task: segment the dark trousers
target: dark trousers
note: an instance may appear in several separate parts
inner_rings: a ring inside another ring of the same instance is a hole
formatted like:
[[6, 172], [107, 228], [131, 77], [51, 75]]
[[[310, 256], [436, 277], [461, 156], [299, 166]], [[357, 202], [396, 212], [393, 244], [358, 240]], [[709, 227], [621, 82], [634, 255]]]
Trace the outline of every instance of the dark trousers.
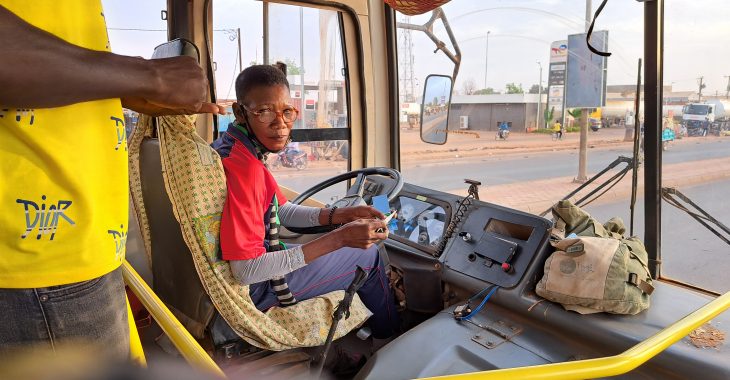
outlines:
[[[379, 254], [378, 246], [375, 245], [366, 250], [353, 248], [342, 248], [320, 257], [303, 267], [285, 276], [290, 289], [297, 300], [301, 301], [337, 290], [345, 290], [353, 280], [357, 264], [369, 272], [366, 282], [358, 292], [360, 298], [373, 315], [368, 321], [375, 338], [387, 338], [397, 333], [399, 326], [399, 321], [388, 279], [386, 275], [384, 265]], [[253, 301], [258, 309], [264, 311], [271, 307], [279, 304], [275, 294], [268, 281], [250, 285], [249, 290]]]
[[103, 276], [83, 282], [43, 288], [21, 289], [0, 289], [0, 309], [3, 315], [0, 325], [0, 357], [21, 348], [55, 351], [62, 347], [73, 345], [93, 345], [95, 351], [99, 356], [114, 360], [127, 360], [129, 356], [129, 327], [127, 317], [126, 296], [120, 267]]

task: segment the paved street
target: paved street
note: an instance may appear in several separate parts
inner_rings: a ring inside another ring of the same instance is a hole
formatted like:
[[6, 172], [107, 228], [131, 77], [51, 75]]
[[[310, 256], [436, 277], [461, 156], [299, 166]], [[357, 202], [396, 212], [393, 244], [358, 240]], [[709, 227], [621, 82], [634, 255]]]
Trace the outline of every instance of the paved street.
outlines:
[[[489, 186], [499, 185], [562, 177], [575, 177], [577, 173], [577, 150], [558, 150], [547, 152], [527, 152], [520, 154], [513, 152], [509, 154], [485, 152], [480, 156], [461, 157], [458, 153], [452, 153], [450, 158], [444, 157], [440, 160], [404, 162], [401, 170], [407, 182], [446, 192], [457, 192], [465, 188], [462, 184], [465, 177], [481, 181], [486, 188], [482, 191], [489, 193]], [[686, 138], [674, 144], [664, 155], [664, 165], [668, 167], [674, 164], [713, 159], [721, 159], [730, 157], [730, 139], [710, 138]], [[335, 175], [344, 172], [346, 168], [346, 161], [327, 161], [317, 166], [313, 166], [303, 171], [285, 168], [274, 172], [280, 184], [300, 191]], [[588, 173], [596, 173], [620, 155], [630, 156], [630, 146], [626, 144], [601, 146], [589, 150]], [[330, 201], [331, 197], [343, 194], [346, 188], [342, 185], [324, 192], [316, 198], [326, 202]]]

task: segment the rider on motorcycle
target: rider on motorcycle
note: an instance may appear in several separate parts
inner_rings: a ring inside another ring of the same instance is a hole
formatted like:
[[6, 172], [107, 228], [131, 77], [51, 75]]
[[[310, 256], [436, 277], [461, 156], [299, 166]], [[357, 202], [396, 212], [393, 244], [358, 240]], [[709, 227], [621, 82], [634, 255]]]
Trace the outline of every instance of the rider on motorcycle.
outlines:
[[509, 133], [510, 128], [509, 124], [505, 121], [502, 121], [500, 125], [499, 126], [498, 137], [502, 139], [506, 139]]
[[560, 122], [560, 120], [556, 120], [556, 121], [553, 126], [553, 130], [557, 136], [558, 139], [562, 139], [563, 135], [563, 128]]

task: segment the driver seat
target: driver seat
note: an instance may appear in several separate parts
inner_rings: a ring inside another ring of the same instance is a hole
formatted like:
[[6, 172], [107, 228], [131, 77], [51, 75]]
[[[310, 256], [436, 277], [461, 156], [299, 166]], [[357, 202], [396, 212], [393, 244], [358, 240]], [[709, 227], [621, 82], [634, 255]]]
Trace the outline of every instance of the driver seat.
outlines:
[[[220, 258], [219, 233], [220, 219], [226, 195], [225, 175], [219, 155], [195, 132], [194, 116], [166, 116], [154, 118], [142, 114], [129, 142], [130, 189], [148, 257], [152, 267], [154, 289], [194, 337], [203, 338], [207, 331], [215, 331], [215, 326], [223, 326], [224, 338], [239, 336], [249, 343], [263, 349], [278, 351], [293, 348], [322, 345], [332, 322], [333, 311], [344, 295], [344, 291], [337, 291], [284, 308], [274, 307], [264, 313], [258, 310], [250, 299], [247, 286], [242, 285], [233, 278], [229, 264]], [[366, 321], [370, 314], [357, 296], [353, 300], [350, 318], [341, 322], [334, 338], [343, 336]], [[197, 50], [191, 42], [174, 41], [156, 48], [153, 58], [186, 54], [198, 57]]]
[[[185, 116], [166, 116], [157, 118], [157, 139], [154, 135], [151, 116], [142, 115], [130, 141], [130, 186], [146, 248], [152, 260], [155, 287], [162, 299], [174, 309], [188, 329], [198, 337], [202, 337], [217, 311], [238, 336], [259, 348], [277, 351], [293, 348], [317, 346], [324, 342], [331, 323], [334, 310], [344, 295], [344, 291], [336, 291], [283, 308], [273, 307], [264, 313], [258, 310], [250, 299], [247, 287], [236, 281], [227, 262], [221, 259], [219, 248], [219, 231], [220, 219], [226, 195], [225, 176], [220, 158], [214, 150], [196, 134], [192, 119]], [[350, 318], [340, 322], [335, 338], [340, 337], [364, 323], [370, 314], [357, 296], [353, 301]]]

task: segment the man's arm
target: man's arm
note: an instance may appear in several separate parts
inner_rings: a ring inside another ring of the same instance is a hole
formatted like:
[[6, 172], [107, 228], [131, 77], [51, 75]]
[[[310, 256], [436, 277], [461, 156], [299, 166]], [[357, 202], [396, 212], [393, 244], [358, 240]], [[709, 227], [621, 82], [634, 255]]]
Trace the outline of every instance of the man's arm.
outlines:
[[156, 110], [160, 113], [174, 113], [219, 112], [219, 107], [203, 101], [207, 99], [207, 81], [203, 71], [193, 58], [182, 57], [154, 60], [123, 56], [106, 52], [95, 51], [75, 46], [29, 24], [0, 5], [0, 44], [4, 51], [0, 58], [0, 104], [11, 107], [26, 108], [51, 108], [87, 101], [111, 98], [129, 99], [129, 103], [150, 112]]

